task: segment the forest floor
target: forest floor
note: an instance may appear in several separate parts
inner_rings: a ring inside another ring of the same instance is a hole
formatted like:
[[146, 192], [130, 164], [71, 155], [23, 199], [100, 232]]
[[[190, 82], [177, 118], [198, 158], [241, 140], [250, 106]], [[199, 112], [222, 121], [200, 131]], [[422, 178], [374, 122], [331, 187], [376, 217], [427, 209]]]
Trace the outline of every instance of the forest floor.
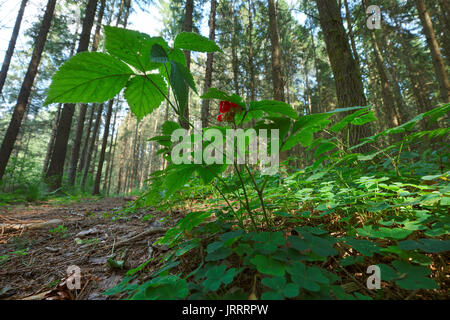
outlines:
[[[30, 300], [53, 299], [78, 299], [97, 300], [120, 298], [102, 295], [104, 291], [113, 287], [121, 282], [128, 269], [138, 267], [152, 256], [157, 257], [169, 248], [153, 244], [161, 236], [166, 229], [176, 223], [179, 212], [171, 212], [171, 220], [163, 221], [168, 213], [156, 212], [149, 209], [139, 210], [131, 214], [123, 215], [120, 209], [124, 208], [131, 199], [123, 198], [86, 199], [80, 202], [66, 203], [57, 203], [50, 201], [38, 203], [6, 205], [0, 208], [0, 299], [23, 299]], [[81, 269], [81, 287], [76, 297], [72, 296], [72, 291], [67, 289], [67, 268], [74, 265]]]

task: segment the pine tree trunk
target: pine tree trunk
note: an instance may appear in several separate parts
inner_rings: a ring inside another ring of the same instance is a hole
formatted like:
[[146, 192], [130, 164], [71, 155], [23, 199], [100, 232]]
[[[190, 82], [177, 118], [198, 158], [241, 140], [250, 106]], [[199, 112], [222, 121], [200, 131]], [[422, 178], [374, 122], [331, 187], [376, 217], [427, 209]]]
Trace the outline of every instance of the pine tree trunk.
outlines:
[[[343, 26], [340, 10], [337, 4], [336, 0], [316, 0], [317, 5], [320, 17], [320, 24], [323, 32], [327, 50], [335, 81], [338, 104], [340, 108], [356, 106], [365, 106], [366, 102], [360, 73], [351, 52], [347, 35]], [[351, 146], [358, 144], [359, 140], [370, 135], [370, 128], [367, 126], [351, 126], [349, 131], [348, 141]], [[369, 151], [367, 144], [356, 151], [361, 152]]]
[[[203, 91], [205, 93], [208, 91], [212, 84], [213, 59], [213, 53], [207, 53], [206, 69], [205, 74], [205, 79]], [[216, 5], [216, 0], [211, 0], [211, 7], [209, 21], [209, 38], [211, 41], [215, 41], [215, 27]], [[202, 99], [201, 117], [203, 129], [207, 127], [209, 123], [210, 103], [210, 99]]]
[[388, 72], [384, 64], [383, 58], [376, 39], [375, 33], [372, 31], [370, 31], [376, 64], [381, 83], [381, 91], [383, 98], [383, 110], [385, 121], [387, 128], [392, 128], [397, 126], [400, 124], [397, 116], [395, 113], [395, 107], [394, 98], [389, 82], [387, 74]]
[[250, 89], [250, 97], [251, 101], [255, 101], [256, 99], [256, 94], [255, 89], [256, 91], [255, 82], [255, 73], [253, 43], [253, 13], [254, 9], [252, 0], [249, 0], [248, 7], [248, 13], [249, 23], [248, 27], [249, 33], [249, 57]]
[[282, 75], [281, 48], [280, 49], [278, 23], [276, 6], [275, 4], [275, 0], [268, 0], [269, 24], [269, 31], [272, 49], [272, 80], [273, 82], [274, 100], [285, 101], [284, 94], [284, 85]]
[[[99, 105], [95, 122], [92, 134], [92, 138], [87, 152], [86, 159], [84, 164], [81, 182], [81, 186], [84, 187], [86, 183], [87, 176], [90, 170], [90, 168], [92, 157], [94, 150], [100, 126], [103, 109], [104, 104], [103, 103]], [[95, 155], [94, 157], [94, 162], [95, 160]]]
[[10, 64], [15, 48], [16, 43], [20, 29], [22, 20], [24, 13], [28, 0], [22, 0], [21, 4], [15, 23], [7, 51], [6, 50], [5, 56], [0, 73], [0, 95], [1, 97], [3, 87], [6, 79]]
[[30, 96], [35, 77], [36, 77], [42, 54], [47, 38], [54, 12], [56, 0], [49, 0], [46, 9], [38, 35], [34, 47], [31, 60], [19, 93], [16, 106], [15, 107], [10, 122], [0, 149], [0, 180], [2, 179], [12, 151], [18, 134], [19, 132], [22, 120], [28, 105], [28, 101]]
[[[72, 148], [71, 153], [68, 172], [68, 184], [72, 187], [75, 183], [77, 169], [77, 166], [79, 159], [81, 144], [83, 134], [84, 126], [88, 104], [81, 104], [80, 109], [75, 136]], [[96, 52], [98, 48], [101, 28], [105, 7], [105, 0], [101, 0], [100, 10], [99, 10], [96, 28], [93, 42], [91, 51]]]
[[110, 177], [111, 166], [113, 158], [111, 158], [112, 156], [112, 148], [114, 137], [115, 132], [117, 115], [119, 108], [119, 103], [118, 103], [115, 111], [113, 120], [111, 138], [109, 146], [109, 150], [107, 160], [107, 164], [104, 181], [103, 186], [103, 192], [106, 192], [107, 188], [108, 180]]
[[360, 62], [359, 55], [357, 51], [354, 35], [352, 24], [351, 14], [349, 9], [348, 0], [344, 0], [345, 11], [346, 13], [346, 17], [348, 28], [348, 32], [351, 44], [353, 56], [357, 64], [358, 68], [360, 67]]
[[97, 167], [97, 171], [95, 180], [94, 185], [93, 195], [96, 195], [100, 193], [100, 184], [102, 175], [102, 171], [105, 158], [105, 154], [109, 135], [109, 131], [111, 118], [113, 109], [114, 100], [110, 100], [108, 106], [107, 114], [105, 123], [101, 149], [99, 158], [99, 162]]
[[[184, 25], [183, 30], [187, 32], [192, 32], [193, 28], [193, 18], [194, 0], [186, 0], [185, 11], [184, 21]], [[189, 130], [189, 94], [187, 100], [187, 101], [184, 107], [183, 115], [179, 117], [179, 122], [182, 128]], [[187, 68], [190, 69], [191, 56], [189, 51], [184, 51], [186, 62]], [[187, 90], [189, 91], [189, 87]]]
[[231, 46], [232, 56], [232, 60], [233, 78], [234, 92], [236, 95], [240, 95], [239, 84], [239, 62], [237, 54], [237, 49], [238, 43], [236, 35], [237, 17], [237, 15], [235, 11], [235, 1], [233, 0], [231, 4], [232, 8], [231, 12], [232, 24], [232, 36], [231, 34], [232, 40]]
[[428, 46], [431, 52], [433, 64], [438, 82], [439, 83], [440, 95], [441, 100], [445, 103], [449, 102], [450, 88], [450, 84], [445, 68], [445, 66], [436, 37], [429, 14], [427, 11], [424, 0], [415, 0], [420, 20], [422, 24], [423, 30], [425, 34]]
[[48, 165], [52, 151], [53, 151], [54, 143], [56, 136], [56, 132], [58, 124], [60, 114], [62, 106], [62, 104], [59, 104], [53, 121], [51, 134], [49, 142], [47, 148], [46, 156], [44, 162], [42, 170], [42, 175], [43, 173], [44, 175], [48, 168]]
[[[56, 137], [54, 151], [53, 151], [49, 167], [46, 176], [46, 180], [49, 185], [50, 190], [55, 190], [61, 187], [65, 159], [72, 121], [75, 109], [75, 104], [64, 104], [61, 114]], [[97, 5], [98, 0], [89, 0], [86, 7], [82, 30], [80, 37], [77, 53], [87, 51], [89, 46], [91, 30], [94, 22]]]

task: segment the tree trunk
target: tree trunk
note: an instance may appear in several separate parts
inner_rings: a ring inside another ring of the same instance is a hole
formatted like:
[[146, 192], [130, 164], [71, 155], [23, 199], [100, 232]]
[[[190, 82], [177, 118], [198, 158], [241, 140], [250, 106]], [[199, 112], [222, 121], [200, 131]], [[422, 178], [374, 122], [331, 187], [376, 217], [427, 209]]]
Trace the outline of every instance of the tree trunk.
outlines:
[[[81, 146], [81, 142], [83, 134], [84, 126], [88, 104], [81, 104], [80, 109], [75, 136], [71, 152], [68, 174], [68, 184], [72, 187], [75, 183], [77, 168], [77, 164], [79, 160], [79, 155]], [[91, 51], [96, 52], [98, 48], [101, 28], [105, 7], [105, 0], [101, 0], [101, 4], [100, 9], [98, 15], [97, 23], [93, 42]]]
[[105, 156], [106, 149], [109, 135], [110, 122], [112, 114], [113, 108], [114, 100], [110, 100], [108, 106], [107, 114], [105, 123], [101, 149], [99, 159], [96, 176], [95, 180], [94, 185], [93, 195], [96, 195], [100, 193], [100, 184], [101, 180], [102, 172]]
[[360, 67], [360, 61], [356, 46], [352, 24], [351, 14], [349, 9], [348, 0], [344, 0], [344, 4], [346, 13], [346, 18], [348, 26], [348, 32], [351, 44], [353, 56], [357, 64], [358, 68]]
[[49, 31], [55, 8], [56, 0], [49, 0], [46, 9], [38, 35], [34, 47], [31, 60], [19, 93], [16, 106], [15, 107], [6, 133], [0, 149], [0, 180], [2, 179], [17, 137], [25, 111], [26, 111], [34, 80], [36, 76], [47, 37]]
[[[95, 146], [100, 125], [103, 108], [104, 104], [103, 103], [99, 105], [97, 113], [96, 120], [92, 134], [92, 138], [87, 152], [86, 159], [84, 164], [81, 182], [81, 186], [84, 187], [86, 182], [87, 177], [91, 163], [91, 161]], [[94, 156], [94, 160], [95, 162], [95, 158]]]
[[[58, 127], [54, 150], [46, 176], [46, 180], [49, 185], [50, 190], [55, 190], [61, 187], [65, 159], [72, 121], [75, 109], [75, 104], [64, 104], [61, 114], [61, 116]], [[86, 7], [82, 30], [77, 51], [79, 53], [88, 50], [90, 39], [91, 30], [94, 22], [97, 5], [98, 0], [89, 0]]]
[[439, 85], [441, 100], [445, 103], [449, 102], [450, 89], [450, 85], [445, 68], [445, 66], [436, 37], [429, 14], [427, 11], [424, 0], [415, 0], [420, 20], [422, 24], [424, 33], [425, 33], [428, 46], [431, 52], [433, 64]]
[[[213, 58], [213, 52], [207, 54], [206, 68], [205, 75], [205, 79], [203, 91], [205, 94], [212, 85]], [[211, 0], [211, 7], [209, 21], [209, 38], [211, 41], [215, 41], [215, 27], [216, 5], [216, 0]], [[201, 116], [203, 129], [207, 127], [209, 122], [209, 118], [210, 100], [208, 99], [203, 99], [202, 102]]]
[[106, 172], [103, 185], [103, 192], [106, 192], [108, 183], [108, 179], [110, 179], [110, 175], [112, 162], [113, 161], [112, 154], [113, 143], [115, 131], [116, 124], [117, 114], [119, 110], [119, 102], [114, 113], [113, 124], [112, 129], [111, 138], [109, 146], [109, 150], [108, 154]]
[[237, 15], [235, 11], [235, 1], [233, 0], [231, 4], [232, 31], [232, 44], [231, 42], [232, 60], [233, 78], [234, 90], [236, 95], [240, 95], [239, 84], [239, 62], [237, 54], [237, 46], [239, 45], [237, 40], [236, 33], [237, 33], [236, 28], [238, 22], [237, 21]]
[[273, 82], [274, 100], [285, 101], [284, 94], [284, 86], [282, 76], [281, 47], [280, 49], [278, 23], [276, 6], [275, 4], [275, 0], [268, 0], [269, 24], [269, 31], [272, 49], [272, 78]]
[[54, 143], [56, 136], [56, 132], [58, 124], [60, 114], [62, 106], [62, 104], [59, 104], [53, 121], [51, 134], [49, 142], [47, 148], [46, 156], [44, 162], [42, 170], [42, 174], [45, 174], [48, 168], [48, 165], [52, 151], [53, 151]]
[[385, 121], [387, 128], [392, 128], [397, 126], [400, 124], [397, 116], [395, 113], [395, 107], [394, 96], [390, 86], [389, 76], [387, 75], [388, 71], [385, 66], [381, 51], [380, 51], [376, 37], [374, 31], [369, 31], [371, 35], [372, 42], [376, 64], [381, 83], [381, 91], [383, 98], [383, 110]]
[[22, 0], [21, 4], [15, 23], [9, 44], [8, 48], [6, 52], [2, 67], [0, 73], [0, 95], [1, 97], [3, 87], [5, 82], [10, 64], [15, 48], [16, 43], [20, 29], [22, 20], [24, 13], [28, 0]]
[[[193, 18], [194, 0], [186, 0], [185, 10], [184, 25], [183, 30], [187, 32], [192, 32], [193, 26]], [[183, 115], [180, 115], [179, 120], [181, 127], [187, 130], [189, 129], [189, 94], [187, 100], [187, 101], [185, 106], [180, 106], [185, 109], [183, 111]], [[191, 56], [189, 51], [184, 51], [186, 62], [187, 68], [190, 69]], [[189, 93], [189, 86], [187, 89]]]
[[[316, 0], [320, 17], [320, 24], [323, 32], [327, 50], [335, 81], [338, 103], [339, 107], [365, 106], [366, 102], [361, 77], [356, 62], [351, 53], [347, 35], [343, 26], [340, 10], [337, 4], [336, 0]], [[351, 126], [349, 132], [348, 141], [351, 146], [358, 144], [359, 140], [370, 135], [370, 129], [366, 126]], [[362, 152], [368, 151], [367, 143], [357, 151]]]
[[254, 9], [252, 0], [249, 0], [248, 7], [248, 15], [249, 23], [248, 27], [249, 33], [249, 55], [248, 60], [249, 58], [250, 88], [250, 97], [251, 101], [255, 101], [256, 99], [256, 94], [255, 89], [256, 91], [255, 82], [255, 70], [254, 61], [253, 40], [253, 13]]

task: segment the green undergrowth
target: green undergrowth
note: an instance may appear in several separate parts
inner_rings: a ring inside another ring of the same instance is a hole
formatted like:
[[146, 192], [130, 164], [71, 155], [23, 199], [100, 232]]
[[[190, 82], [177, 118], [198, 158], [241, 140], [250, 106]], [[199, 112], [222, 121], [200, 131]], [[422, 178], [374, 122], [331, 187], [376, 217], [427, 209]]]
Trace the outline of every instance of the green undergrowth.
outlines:
[[[268, 178], [264, 192], [269, 222], [262, 212], [256, 191], [247, 188], [250, 209], [255, 213], [257, 229], [253, 228], [251, 223], [240, 206], [238, 197], [243, 195], [233, 193], [239, 183], [235, 175], [221, 176], [228, 187], [219, 191], [210, 184], [204, 184], [200, 176], [194, 176], [167, 199], [161, 196], [165, 191], [164, 180], [156, 173], [148, 190], [133, 206], [144, 207], [151, 204], [162, 210], [170, 210], [188, 203], [201, 203], [205, 209], [191, 210], [156, 243], [171, 247], [168, 253], [149, 260], [141, 266], [128, 271], [122, 283], [104, 294], [110, 295], [122, 293], [129, 299], [407, 299], [448, 299], [448, 255], [450, 248], [448, 237], [450, 225], [449, 207], [450, 203], [448, 128], [420, 131], [413, 129], [425, 117], [448, 112], [448, 105], [418, 116], [402, 126], [384, 131], [364, 141], [378, 147], [366, 154], [337, 151], [323, 145], [330, 142], [318, 137], [309, 149], [315, 148], [316, 162], [301, 170], [286, 165], [281, 173]], [[380, 267], [381, 287], [376, 290], [367, 289], [366, 282], [370, 274], [366, 270], [373, 265]], [[383, 147], [380, 141], [395, 134], [401, 134], [402, 138]], [[151, 271], [145, 282], [138, 281], [140, 275]], [[243, 174], [244, 184], [251, 185], [250, 176]], [[255, 174], [257, 184], [267, 178]], [[231, 206], [222, 201], [223, 194], [227, 195]]]

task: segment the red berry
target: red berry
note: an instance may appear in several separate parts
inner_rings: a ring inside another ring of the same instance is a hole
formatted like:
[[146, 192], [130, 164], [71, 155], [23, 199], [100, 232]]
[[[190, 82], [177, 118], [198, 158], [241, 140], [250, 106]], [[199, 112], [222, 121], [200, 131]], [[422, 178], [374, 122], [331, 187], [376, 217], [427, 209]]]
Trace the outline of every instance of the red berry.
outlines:
[[230, 103], [227, 101], [221, 101], [219, 107], [219, 111], [222, 113], [226, 113], [230, 111]]
[[232, 103], [230, 103], [232, 108], [236, 108], [240, 107], [236, 104], [231, 102]]
[[224, 116], [221, 114], [220, 113], [217, 117], [218, 122], [222, 122], [223, 121], [222, 117]]

